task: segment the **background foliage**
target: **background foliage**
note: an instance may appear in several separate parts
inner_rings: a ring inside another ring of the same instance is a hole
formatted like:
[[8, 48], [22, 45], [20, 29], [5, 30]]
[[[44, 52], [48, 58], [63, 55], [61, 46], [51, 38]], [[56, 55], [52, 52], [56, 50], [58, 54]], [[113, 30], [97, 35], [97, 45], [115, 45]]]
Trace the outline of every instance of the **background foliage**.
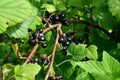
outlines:
[[[62, 11], [66, 12], [66, 19], [70, 22], [70, 26], [64, 26], [63, 24], [61, 28], [64, 33], [68, 33], [75, 32], [75, 38], [74, 36], [75, 41], [71, 42], [67, 49], [66, 48], [67, 55], [63, 55], [63, 54], [62, 50], [58, 47], [57, 48], [54, 63], [52, 70], [52, 74], [55, 75], [62, 75], [63, 79], [64, 80], [120, 80], [120, 62], [119, 64], [120, 58], [120, 26], [120, 0], [1, 0], [0, 3], [0, 79], [7, 80], [44, 80], [46, 74], [48, 69], [49, 65], [44, 65], [41, 59], [37, 64], [31, 63], [26, 64], [28, 65], [22, 66], [24, 60], [17, 58], [17, 53], [18, 49], [21, 53], [21, 55], [27, 57], [32, 50], [34, 46], [29, 45], [29, 39], [32, 33], [36, 31], [40, 28], [47, 28], [46, 24], [44, 24], [41, 18], [42, 16], [43, 18], [46, 13], [47, 12], [53, 14], [55, 13], [59, 15]], [[45, 34], [45, 37], [47, 42], [47, 46], [45, 49], [41, 47], [41, 43], [35, 54], [32, 58], [37, 58], [39, 59], [41, 55], [45, 54], [50, 55], [52, 52], [54, 45], [56, 34], [55, 28]], [[85, 41], [82, 43], [76, 44], [76, 40], [80, 38], [81, 38]], [[86, 27], [89, 31], [86, 32]], [[32, 29], [32, 32], [27, 31]], [[87, 33], [87, 38], [86, 36]]]

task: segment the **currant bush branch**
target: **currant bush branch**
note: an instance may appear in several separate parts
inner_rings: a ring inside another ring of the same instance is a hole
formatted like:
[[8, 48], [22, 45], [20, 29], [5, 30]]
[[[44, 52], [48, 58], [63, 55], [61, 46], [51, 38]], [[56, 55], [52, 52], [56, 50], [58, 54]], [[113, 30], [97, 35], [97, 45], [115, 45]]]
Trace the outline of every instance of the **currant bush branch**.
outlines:
[[57, 43], [58, 45], [59, 33], [59, 29], [61, 26], [62, 25], [58, 25], [56, 38], [53, 50], [51, 56], [51, 60], [49, 68], [45, 77], [45, 80], [48, 80], [48, 78], [51, 73], [54, 61], [56, 51]]
[[[92, 24], [92, 27], [96, 28], [102, 31], [109, 36], [111, 36], [111, 33], [110, 33], [105, 29], [101, 26], [100, 25]], [[68, 22], [73, 23], [78, 23], [85, 24], [89, 26], [90, 26], [91, 23], [87, 21], [83, 20], [71, 20]]]
[[[49, 26], [42, 32], [42, 36], [43, 35], [49, 31], [54, 28], [57, 28], [61, 26], [61, 24], [60, 23], [52, 25], [44, 18], [41, 18], [46, 22], [47, 22]], [[27, 64], [33, 56], [36, 51], [39, 45], [38, 42], [38, 40], [33, 49], [25, 61], [23, 65], [23, 66]]]
[[36, 51], [39, 45], [37, 42], [36, 44], [31, 52], [25, 61], [23, 65], [23, 66], [27, 64], [30, 60]]
[[90, 27], [92, 28], [93, 19], [92, 16], [92, 5], [90, 8]]

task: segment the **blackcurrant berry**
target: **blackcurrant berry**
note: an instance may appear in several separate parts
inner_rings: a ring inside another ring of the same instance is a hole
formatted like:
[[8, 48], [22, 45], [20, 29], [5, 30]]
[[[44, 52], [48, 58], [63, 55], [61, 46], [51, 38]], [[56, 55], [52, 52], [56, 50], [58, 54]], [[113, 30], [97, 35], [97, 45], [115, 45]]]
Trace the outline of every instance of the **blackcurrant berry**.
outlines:
[[59, 17], [56, 13], [56, 15], [54, 15], [54, 19], [55, 21], [59, 21]]
[[37, 62], [40, 60], [38, 58], [34, 58], [34, 61]]
[[33, 62], [37, 64], [39, 60], [38, 58], [34, 58]]
[[39, 30], [39, 33], [42, 33], [43, 31], [43, 29], [41, 27]]
[[31, 45], [35, 45], [36, 44], [36, 40], [34, 39], [30, 39], [29, 42]]
[[61, 35], [58, 41], [59, 43], [63, 43], [64, 41], [64, 39]]
[[58, 76], [59, 80], [63, 79], [64, 78], [60, 75]]
[[66, 41], [61, 45], [65, 46], [69, 46], [70, 42], [68, 41]]
[[38, 34], [37, 32], [36, 32], [32, 34], [33, 39], [37, 39], [36, 38]]
[[71, 43], [68, 41], [65, 42], [66, 46], [67, 46]]
[[85, 41], [81, 38], [79, 38], [78, 41], [79, 43], [83, 43]]
[[66, 38], [68, 41], [71, 41], [72, 39], [70, 35], [67, 35]]
[[38, 36], [38, 41], [45, 41], [45, 37], [43, 36]]
[[56, 80], [56, 78], [52, 76], [51, 78], [50, 76], [50, 80]]
[[63, 46], [62, 50], [66, 50], [67, 48], [67, 46]]
[[69, 26], [70, 23], [66, 20], [63, 20], [61, 21], [63, 25], [68, 26]]
[[66, 13], [64, 12], [63, 11], [60, 15], [60, 19], [64, 19], [66, 17]]
[[46, 43], [42, 43], [42, 48], [46, 48], [47, 46], [47, 44]]

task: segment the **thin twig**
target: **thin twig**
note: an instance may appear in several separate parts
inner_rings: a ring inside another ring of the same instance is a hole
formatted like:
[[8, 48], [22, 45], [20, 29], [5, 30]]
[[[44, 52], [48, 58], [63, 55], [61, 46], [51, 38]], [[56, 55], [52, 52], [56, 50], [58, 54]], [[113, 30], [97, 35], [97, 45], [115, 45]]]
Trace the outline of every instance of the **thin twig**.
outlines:
[[[57, 34], [54, 46], [52, 54], [51, 62], [49, 68], [45, 77], [45, 80], [48, 80], [48, 78], [51, 73], [54, 61], [56, 50], [56, 49], [58, 42], [59, 36], [59, 32], [57, 30]], [[59, 27], [60, 27], [60, 26], [59, 25]]]
[[[92, 24], [92, 27], [96, 28], [102, 31], [109, 36], [111, 36], [111, 34], [105, 29], [101, 26], [99, 25]], [[85, 24], [89, 26], [90, 24], [90, 22], [83, 20], [71, 20], [68, 22], [73, 23], [78, 23]]]
[[59, 22], [58, 24], [50, 25], [49, 26], [49, 27], [45, 29], [42, 33], [43, 35], [47, 32], [54, 28], [56, 28], [60, 26], [61, 24]]
[[27, 64], [30, 60], [36, 51], [39, 45], [37, 42], [36, 45], [34, 47], [32, 51], [27, 58], [23, 65], [23, 66]]
[[69, 60], [64, 60], [64, 61], [56, 65], [57, 67], [69, 61], [72, 61], [68, 59]]
[[93, 19], [92, 16], [92, 5], [90, 8], [90, 27], [92, 28]]
[[[23, 65], [26, 65], [30, 60], [36, 51], [38, 47], [39, 44], [37, 42], [32, 51], [27, 58]], [[47, 32], [54, 28], [58, 28], [58, 27], [62, 25], [60, 24], [56, 24], [52, 25], [48, 24], [51, 25], [43, 31], [42, 34], [43, 35]]]

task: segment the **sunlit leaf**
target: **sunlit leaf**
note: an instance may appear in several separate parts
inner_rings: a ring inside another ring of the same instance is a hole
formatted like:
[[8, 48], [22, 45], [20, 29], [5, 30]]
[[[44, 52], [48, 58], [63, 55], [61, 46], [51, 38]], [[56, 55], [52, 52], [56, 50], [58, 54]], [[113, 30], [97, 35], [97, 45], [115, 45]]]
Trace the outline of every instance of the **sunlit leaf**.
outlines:
[[32, 11], [33, 10], [31, 5], [30, 4], [27, 0], [17, 0], [19, 1], [13, 0], [1, 0], [0, 3], [0, 33], [4, 32], [8, 26], [10, 26], [14, 25], [19, 22], [21, 22], [31, 15]]
[[37, 75], [41, 68], [39, 65], [35, 64], [28, 64], [24, 66], [17, 65], [14, 70], [15, 70], [15, 79], [18, 80], [35, 80], [35, 75]]

